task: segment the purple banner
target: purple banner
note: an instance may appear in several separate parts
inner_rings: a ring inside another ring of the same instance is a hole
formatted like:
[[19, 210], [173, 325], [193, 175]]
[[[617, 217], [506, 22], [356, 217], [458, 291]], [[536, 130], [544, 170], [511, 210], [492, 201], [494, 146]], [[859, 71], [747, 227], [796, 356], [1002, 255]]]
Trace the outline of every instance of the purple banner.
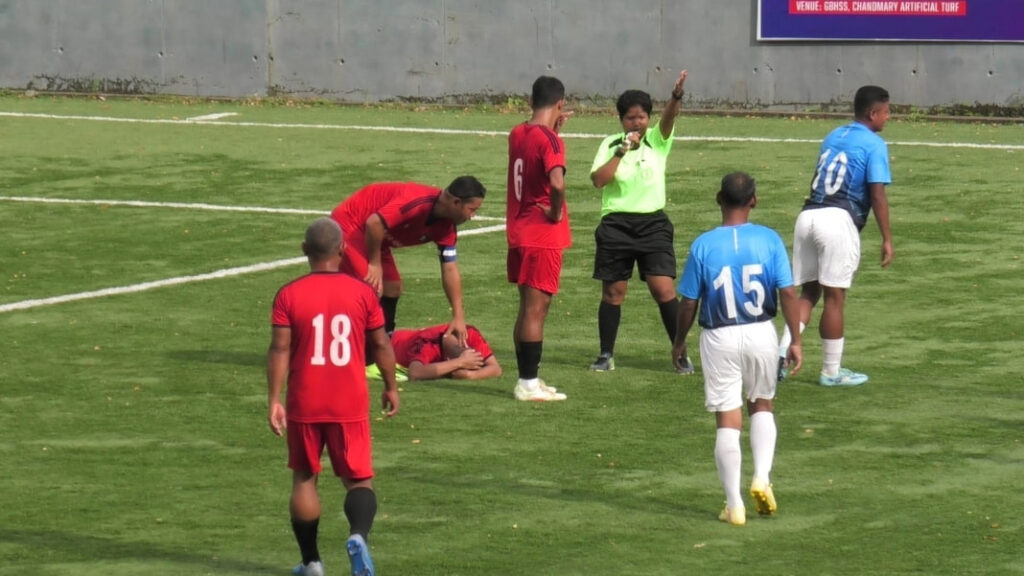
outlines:
[[877, 0], [758, 0], [758, 40], [828, 40], [972, 42], [1024, 42], [1024, 0], [941, 0], [937, 1]]

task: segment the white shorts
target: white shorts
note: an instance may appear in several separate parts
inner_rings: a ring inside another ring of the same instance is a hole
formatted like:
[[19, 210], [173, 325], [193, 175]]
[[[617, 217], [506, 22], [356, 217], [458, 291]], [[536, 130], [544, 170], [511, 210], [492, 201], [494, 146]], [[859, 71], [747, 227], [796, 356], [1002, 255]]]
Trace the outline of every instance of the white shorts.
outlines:
[[825, 286], [839, 288], [849, 288], [859, 265], [860, 255], [860, 235], [848, 212], [840, 208], [830, 207], [801, 211], [796, 221], [793, 244], [793, 277], [796, 285], [801, 285], [815, 280]]
[[756, 323], [701, 330], [700, 349], [705, 392], [705, 406], [709, 412], [723, 412], [742, 407], [745, 401], [753, 401], [757, 399], [773, 399], [776, 393], [778, 364], [778, 338], [773, 321], [765, 321]]

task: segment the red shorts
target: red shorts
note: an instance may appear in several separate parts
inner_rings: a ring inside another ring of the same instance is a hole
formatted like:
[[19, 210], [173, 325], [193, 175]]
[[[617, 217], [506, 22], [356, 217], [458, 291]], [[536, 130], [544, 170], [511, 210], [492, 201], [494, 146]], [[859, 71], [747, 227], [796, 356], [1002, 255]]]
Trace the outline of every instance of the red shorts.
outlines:
[[326, 445], [334, 474], [340, 477], [356, 480], [360, 480], [374, 477], [369, 420], [355, 422], [333, 423], [304, 423], [291, 421], [287, 421], [287, 438], [289, 451], [288, 468], [299, 471], [308, 470], [317, 475], [322, 471], [321, 456]]
[[[366, 276], [368, 271], [368, 258], [364, 239], [353, 233], [351, 241], [347, 236], [345, 240], [344, 257], [339, 270], [363, 280]], [[394, 282], [401, 282], [401, 277], [390, 248], [381, 247], [381, 260], [383, 281]]]
[[507, 256], [507, 276], [510, 283], [531, 287], [549, 294], [554, 294], [558, 292], [562, 262], [562, 249], [556, 249], [529, 247], [510, 247]]

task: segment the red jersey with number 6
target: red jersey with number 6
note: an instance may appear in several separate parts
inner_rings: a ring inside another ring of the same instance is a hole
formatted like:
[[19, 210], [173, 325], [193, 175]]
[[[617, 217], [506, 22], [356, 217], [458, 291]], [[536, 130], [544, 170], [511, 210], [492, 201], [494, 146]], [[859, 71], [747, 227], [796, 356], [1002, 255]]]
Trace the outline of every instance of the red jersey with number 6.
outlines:
[[563, 207], [563, 219], [556, 223], [547, 219], [541, 207], [549, 207], [551, 194], [549, 173], [558, 167], [565, 168], [565, 149], [563, 141], [555, 132], [546, 126], [527, 123], [523, 123], [516, 126], [509, 134], [508, 147], [509, 158], [507, 178], [507, 206], [506, 231], [509, 247], [567, 248], [571, 243], [568, 204]]
[[287, 284], [280, 289], [274, 299], [271, 318], [273, 325], [291, 328], [291, 347], [286, 404], [287, 420], [306, 423], [323, 422], [351, 422], [369, 419], [369, 401], [365, 371], [364, 345], [367, 331], [384, 327], [384, 317], [376, 293], [367, 283], [343, 273], [311, 273]]

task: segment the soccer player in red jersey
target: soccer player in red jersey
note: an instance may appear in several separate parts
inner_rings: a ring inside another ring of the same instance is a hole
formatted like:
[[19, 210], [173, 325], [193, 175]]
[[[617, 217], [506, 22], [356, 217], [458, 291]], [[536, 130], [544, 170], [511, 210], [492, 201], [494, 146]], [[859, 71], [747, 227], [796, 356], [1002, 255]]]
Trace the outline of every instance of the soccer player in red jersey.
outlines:
[[557, 78], [541, 76], [534, 82], [530, 101], [532, 112], [531, 120], [513, 127], [508, 142], [507, 201], [507, 273], [509, 282], [517, 284], [519, 292], [519, 310], [514, 329], [514, 339], [519, 377], [514, 393], [517, 400], [532, 401], [564, 400], [566, 396], [545, 384], [538, 376], [543, 347], [543, 328], [553, 294], [558, 292], [563, 250], [571, 244], [568, 210], [565, 198], [565, 146], [558, 134], [571, 113], [564, 112], [565, 100], [565, 86]]
[[466, 346], [461, 346], [451, 334], [445, 335], [447, 325], [439, 325], [417, 330], [411, 329], [399, 329], [392, 334], [391, 339], [395, 354], [396, 364], [407, 369], [410, 380], [427, 380], [447, 377], [455, 379], [472, 380], [501, 377], [501, 368], [489, 345], [478, 329], [473, 326], [467, 326]]
[[437, 245], [441, 266], [442, 285], [452, 309], [452, 319], [446, 332], [455, 335], [461, 343], [465, 343], [466, 329], [462, 298], [461, 274], [457, 265], [456, 248], [457, 226], [472, 218], [482, 203], [486, 192], [484, 186], [473, 176], [460, 176], [443, 189], [415, 183], [377, 183], [363, 187], [332, 210], [331, 216], [341, 227], [347, 241], [342, 270], [363, 279], [377, 291], [384, 311], [386, 332], [391, 333], [395, 328], [396, 309], [402, 290], [401, 278], [392, 253], [392, 249], [433, 242]]
[[[385, 383], [381, 402], [389, 417], [397, 413], [399, 405], [393, 350], [384, 327], [383, 313], [373, 289], [364, 282], [338, 271], [345, 245], [340, 227], [329, 218], [320, 218], [308, 226], [302, 246], [312, 272], [284, 285], [275, 296], [272, 312], [272, 337], [267, 359], [268, 417], [271, 430], [279, 436], [287, 431], [288, 465], [294, 472], [290, 508], [292, 527], [302, 555], [302, 563], [295, 568], [296, 575], [317, 576], [324, 574], [317, 544], [320, 504], [317, 487], [323, 449], [327, 448], [334, 474], [340, 478], [347, 491], [344, 510], [351, 527], [347, 547], [354, 575], [374, 573], [366, 541], [378, 507], [372, 485], [373, 472], [369, 416], [369, 394], [365, 375], [364, 346], [368, 337], [374, 348], [374, 357]], [[283, 406], [280, 397], [287, 380], [287, 399]]]

